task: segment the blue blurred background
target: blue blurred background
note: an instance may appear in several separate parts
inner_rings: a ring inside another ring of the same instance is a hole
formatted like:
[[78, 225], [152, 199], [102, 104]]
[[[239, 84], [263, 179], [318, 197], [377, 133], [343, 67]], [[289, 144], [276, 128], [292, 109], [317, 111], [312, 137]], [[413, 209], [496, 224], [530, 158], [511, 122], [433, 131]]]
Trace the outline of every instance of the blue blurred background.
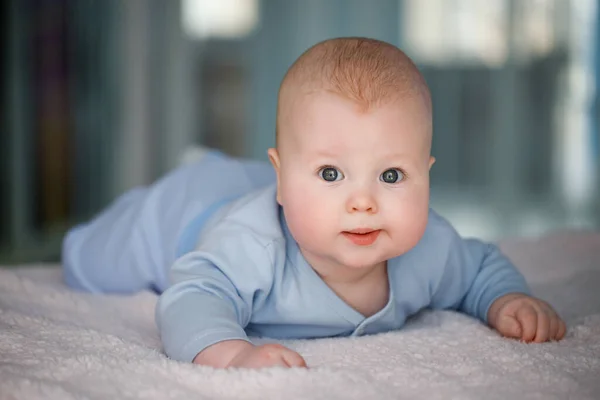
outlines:
[[600, 171], [598, 121], [599, 51], [600, 41], [599, 8], [596, 0], [87, 0], [9, 0], [3, 2], [2, 73], [4, 83], [0, 145], [0, 264], [59, 260], [62, 235], [69, 226], [90, 217], [126, 189], [149, 183], [194, 154], [194, 146], [216, 147], [232, 155], [266, 160], [266, 149], [273, 144], [277, 88], [287, 68], [301, 52], [318, 41], [336, 36], [369, 36], [390, 42], [404, 49], [421, 68], [432, 90], [434, 106], [434, 156], [438, 159], [432, 171], [432, 205], [454, 223], [461, 234], [495, 240], [509, 236], [535, 236], [562, 229], [600, 229]]

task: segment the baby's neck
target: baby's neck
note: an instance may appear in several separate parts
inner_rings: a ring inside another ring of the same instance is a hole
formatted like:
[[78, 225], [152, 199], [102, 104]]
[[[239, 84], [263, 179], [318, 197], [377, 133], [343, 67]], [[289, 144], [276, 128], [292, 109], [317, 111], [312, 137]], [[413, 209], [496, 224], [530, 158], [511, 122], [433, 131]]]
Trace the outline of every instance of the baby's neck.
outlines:
[[345, 302], [366, 317], [368, 317], [378, 312], [387, 304], [389, 297], [389, 286], [387, 270], [387, 262], [384, 261], [372, 267], [356, 269], [340, 268], [330, 268], [324, 271], [317, 268], [313, 268], [326, 284]]
[[386, 262], [384, 261], [373, 266], [358, 268], [349, 268], [344, 266], [332, 265], [311, 265], [317, 274], [327, 283], [347, 286], [358, 285], [372, 279], [374, 275], [380, 274], [382, 270], [385, 270]]

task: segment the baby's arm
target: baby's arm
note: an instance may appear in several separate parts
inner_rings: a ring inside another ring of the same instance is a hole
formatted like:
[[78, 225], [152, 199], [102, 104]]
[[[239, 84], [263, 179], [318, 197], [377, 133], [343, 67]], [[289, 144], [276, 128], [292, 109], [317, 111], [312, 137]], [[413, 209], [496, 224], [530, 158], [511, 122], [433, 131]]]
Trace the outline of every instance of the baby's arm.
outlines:
[[244, 328], [250, 321], [254, 304], [263, 301], [268, 294], [273, 283], [274, 274], [270, 250], [250, 236], [244, 236], [234, 229], [221, 229], [210, 233], [210, 239], [198, 250], [187, 254], [177, 260], [171, 271], [172, 286], [161, 295], [157, 307], [157, 322], [164, 348], [168, 356], [176, 360], [213, 366], [219, 368], [234, 367], [305, 366], [303, 359], [297, 353], [278, 345], [253, 346], [247, 338]]
[[[457, 309], [486, 322], [504, 335], [529, 340], [537, 337], [539, 341], [562, 338], [564, 332], [559, 327], [564, 324], [548, 304], [530, 296], [530, 291], [523, 276], [495, 245], [472, 239], [463, 239], [453, 229], [448, 228], [447, 233], [450, 237], [445, 265], [432, 299], [432, 307], [437, 308], [448, 308]], [[540, 332], [536, 336], [538, 315], [540, 319]], [[516, 326], [508, 321], [519, 322], [521, 326]], [[555, 327], [550, 329], [550, 320]], [[534, 318], [537, 323], [532, 326]], [[527, 310], [517, 312], [522, 308]], [[532, 330], [534, 336], [530, 338]]]

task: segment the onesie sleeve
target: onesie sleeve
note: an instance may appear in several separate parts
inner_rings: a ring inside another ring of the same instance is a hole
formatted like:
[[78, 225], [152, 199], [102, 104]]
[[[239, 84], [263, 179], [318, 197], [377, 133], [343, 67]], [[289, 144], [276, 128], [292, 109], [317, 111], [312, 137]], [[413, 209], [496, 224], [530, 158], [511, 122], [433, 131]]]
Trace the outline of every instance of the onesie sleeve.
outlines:
[[231, 226], [210, 231], [210, 236], [196, 250], [188, 253], [176, 260], [170, 272], [171, 286], [160, 296], [156, 310], [156, 319], [165, 352], [170, 358], [180, 361], [191, 362], [199, 352], [211, 345], [222, 341], [236, 339], [249, 341], [244, 329], [249, 322], [255, 303], [262, 301], [269, 293], [272, 286], [273, 278], [272, 245], [263, 243], [251, 234], [240, 232], [240, 227]]
[[501, 253], [497, 246], [474, 239], [462, 239], [457, 232], [451, 229], [444, 267], [432, 299], [432, 308], [455, 309], [477, 318], [487, 323], [487, 313], [490, 306], [497, 298], [510, 293], [522, 293], [529, 294], [530, 291], [524, 278], [508, 258]]

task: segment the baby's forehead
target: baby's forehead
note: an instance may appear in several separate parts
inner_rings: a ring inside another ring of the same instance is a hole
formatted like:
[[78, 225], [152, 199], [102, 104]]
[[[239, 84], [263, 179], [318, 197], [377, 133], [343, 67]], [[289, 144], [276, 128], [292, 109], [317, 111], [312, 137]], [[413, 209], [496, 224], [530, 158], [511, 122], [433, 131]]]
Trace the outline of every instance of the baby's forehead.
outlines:
[[379, 77], [370, 76], [368, 71], [362, 75], [362, 82], [358, 83], [353, 82], [354, 78], [348, 78], [348, 82], [340, 82], [339, 78], [329, 79], [324, 74], [300, 75], [286, 82], [281, 89], [283, 95], [279, 98], [280, 105], [297, 105], [323, 94], [333, 94], [345, 99], [351, 100], [365, 109], [391, 104], [399, 100], [410, 100], [416, 97], [420, 97], [424, 100], [429, 100], [429, 90], [421, 76], [413, 73], [399, 73], [393, 84], [384, 84]]
[[423, 127], [428, 128], [431, 124], [431, 117], [424, 101], [417, 96], [404, 96], [394, 99], [367, 105], [339, 94], [326, 91], [320, 91], [298, 96], [287, 118], [281, 119], [280, 131], [281, 135], [297, 135], [311, 137], [311, 133], [318, 133], [322, 136], [327, 132], [341, 132], [354, 131], [354, 127], [365, 126], [368, 131], [372, 128], [393, 131], [404, 131], [409, 126], [415, 128]]
[[418, 107], [424, 110], [423, 115], [429, 117], [428, 99], [420, 93], [416, 92], [399, 92], [384, 98], [380, 98], [375, 101], [367, 102], [347, 96], [345, 93], [341, 93], [327, 88], [311, 88], [311, 90], [299, 90], [292, 100], [290, 100], [287, 108], [292, 117], [287, 119], [289, 123], [292, 120], [305, 120], [307, 116], [313, 116], [317, 114], [325, 115], [329, 115], [336, 112], [336, 110], [343, 107], [345, 112], [349, 111], [356, 115], [376, 115], [383, 110], [388, 110], [397, 113], [410, 110], [415, 111]]
[[[353, 86], [347, 82], [340, 82], [336, 79], [324, 79], [323, 75], [309, 76], [298, 75], [295, 79], [288, 80], [285, 87], [281, 91], [278, 100], [278, 118], [283, 126], [295, 114], [302, 114], [323, 96], [332, 96], [344, 101], [352, 103], [356, 113], [367, 113], [385, 107], [394, 107], [401, 111], [407, 104], [416, 103], [422, 105], [431, 114], [431, 100], [428, 88], [419, 74], [407, 73], [401, 80], [397, 76], [394, 84], [384, 85], [380, 77], [369, 83], [369, 74], [364, 74], [364, 81]], [[328, 112], [326, 109], [321, 112]], [[318, 107], [315, 111], [319, 111]]]
[[278, 143], [293, 151], [307, 150], [311, 149], [316, 151], [338, 147], [342, 148], [346, 147], [345, 143], [349, 136], [355, 136], [365, 140], [365, 135], [370, 135], [377, 131], [386, 136], [378, 136], [382, 138], [386, 137], [393, 142], [409, 140], [419, 148], [430, 146], [432, 131], [431, 115], [424, 101], [417, 96], [404, 96], [397, 99], [379, 103], [366, 109], [354, 100], [346, 98], [341, 95], [325, 91], [316, 91], [296, 97], [293, 109], [286, 118], [280, 119], [278, 129]]

